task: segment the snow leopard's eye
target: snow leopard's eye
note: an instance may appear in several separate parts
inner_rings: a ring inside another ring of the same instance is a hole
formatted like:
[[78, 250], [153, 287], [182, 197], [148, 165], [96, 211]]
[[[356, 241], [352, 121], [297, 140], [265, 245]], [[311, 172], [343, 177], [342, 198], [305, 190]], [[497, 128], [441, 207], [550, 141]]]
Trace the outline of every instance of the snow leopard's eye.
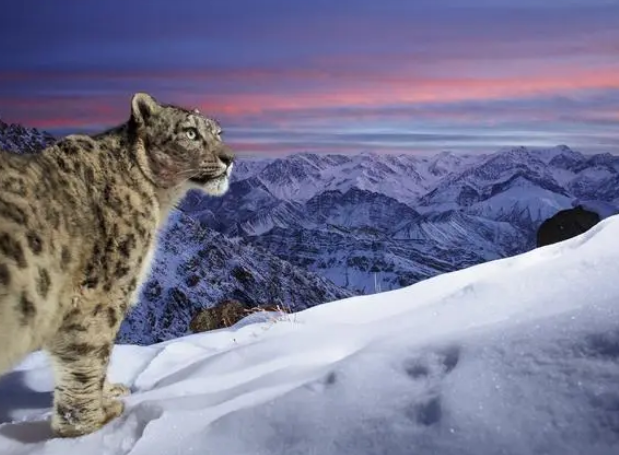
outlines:
[[185, 131], [185, 133], [186, 135], [189, 140], [196, 140], [196, 139], [198, 136], [197, 132], [194, 128], [190, 128]]

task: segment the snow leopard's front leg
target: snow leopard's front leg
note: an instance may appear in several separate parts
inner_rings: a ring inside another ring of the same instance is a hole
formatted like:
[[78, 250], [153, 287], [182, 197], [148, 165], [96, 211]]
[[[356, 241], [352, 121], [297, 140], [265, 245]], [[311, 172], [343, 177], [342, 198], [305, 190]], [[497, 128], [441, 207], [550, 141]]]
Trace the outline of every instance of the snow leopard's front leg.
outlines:
[[115, 398], [129, 391], [125, 386], [108, 383], [106, 379], [110, 356], [122, 317], [119, 310], [108, 302], [73, 308], [65, 318], [63, 325], [46, 348], [51, 355], [56, 384], [54, 392], [54, 406], [52, 418], [52, 430], [58, 437], [74, 437], [92, 433], [123, 413], [123, 402]]

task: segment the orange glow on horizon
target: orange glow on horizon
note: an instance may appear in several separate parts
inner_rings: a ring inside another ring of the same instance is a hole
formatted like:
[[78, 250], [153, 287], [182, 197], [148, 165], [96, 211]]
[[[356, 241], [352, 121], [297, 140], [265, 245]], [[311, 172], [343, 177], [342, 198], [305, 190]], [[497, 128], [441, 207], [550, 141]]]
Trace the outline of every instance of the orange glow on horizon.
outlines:
[[194, 103], [206, 112], [210, 111], [232, 115], [255, 114], [276, 111], [293, 111], [305, 109], [330, 108], [351, 106], [366, 107], [395, 104], [443, 103], [471, 101], [490, 101], [505, 98], [513, 98], [533, 96], [547, 96], [575, 90], [600, 89], [619, 89], [619, 73], [612, 71], [605, 72], [589, 71], [576, 71], [564, 78], [552, 77], [523, 78], [461, 79], [391, 80], [387, 82], [378, 82], [372, 86], [356, 87], [348, 87], [342, 90], [326, 91], [319, 93], [301, 93], [281, 95], [266, 94], [211, 96], [203, 100], [198, 100]]
[[[567, 95], [574, 91], [587, 90], [619, 89], [619, 72], [614, 70], [574, 69], [570, 71], [563, 71], [561, 75], [540, 75], [527, 77], [459, 78], [388, 77], [370, 82], [359, 79], [312, 91], [312, 86], [279, 90], [275, 88], [259, 93], [204, 94], [206, 90], [196, 95], [181, 91], [169, 97], [159, 96], [161, 101], [183, 104], [189, 107], [197, 107], [209, 115], [227, 117], [229, 121], [246, 116], [264, 117], [269, 123], [285, 126], [287, 113], [307, 113], [309, 119], [312, 115], [312, 110], [342, 108], [359, 108], [359, 118], [368, 118], [363, 109], [394, 105], [413, 107], [426, 104], [445, 104], [472, 101], [494, 101], [538, 96]], [[115, 125], [128, 118], [131, 92], [121, 95], [78, 95], [41, 97], [40, 99], [15, 97], [0, 99], [0, 106], [7, 106], [18, 115], [3, 120], [21, 123], [43, 129], [57, 129], [99, 124], [104, 125]], [[444, 116], [449, 119], [467, 120], [468, 114], [449, 113]], [[187, 75], [180, 73], [170, 77], [179, 78]], [[437, 115], [429, 114], [430, 118]]]

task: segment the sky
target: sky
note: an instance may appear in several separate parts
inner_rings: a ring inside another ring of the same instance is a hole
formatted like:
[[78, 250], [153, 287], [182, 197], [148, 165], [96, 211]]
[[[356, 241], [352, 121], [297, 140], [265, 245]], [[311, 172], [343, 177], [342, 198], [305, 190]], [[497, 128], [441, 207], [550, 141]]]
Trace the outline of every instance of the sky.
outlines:
[[133, 92], [146, 91], [162, 102], [194, 107], [221, 122], [227, 140], [239, 153], [273, 155], [301, 152], [332, 153], [432, 153], [440, 151], [486, 152], [510, 145], [549, 146], [564, 144], [586, 153], [619, 153], [619, 0], [275, 0], [109, 0], [93, 2], [81, 0], [20, 0], [3, 4], [0, 27], [0, 119], [48, 131], [59, 136], [75, 132], [94, 132], [126, 121]]

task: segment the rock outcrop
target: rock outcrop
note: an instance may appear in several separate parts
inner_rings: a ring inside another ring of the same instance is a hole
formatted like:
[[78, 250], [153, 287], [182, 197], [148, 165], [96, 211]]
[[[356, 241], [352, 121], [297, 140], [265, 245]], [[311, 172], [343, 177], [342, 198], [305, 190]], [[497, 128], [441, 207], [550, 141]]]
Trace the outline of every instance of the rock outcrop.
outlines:
[[601, 218], [599, 214], [586, 209], [580, 205], [573, 208], [560, 211], [542, 223], [537, 232], [537, 247], [545, 246], [563, 241], [579, 235], [587, 231], [600, 222]]

